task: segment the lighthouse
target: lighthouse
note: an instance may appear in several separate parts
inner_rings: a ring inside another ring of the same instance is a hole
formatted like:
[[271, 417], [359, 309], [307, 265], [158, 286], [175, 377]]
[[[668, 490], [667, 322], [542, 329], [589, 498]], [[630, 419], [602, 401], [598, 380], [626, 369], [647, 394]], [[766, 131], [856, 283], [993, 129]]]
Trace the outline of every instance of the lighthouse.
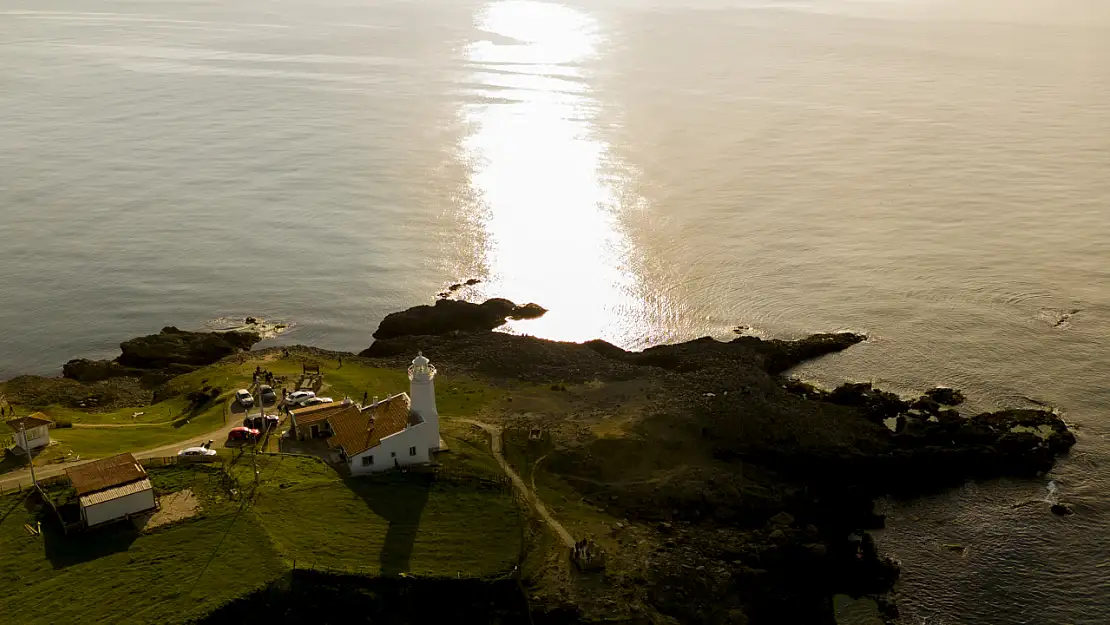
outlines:
[[438, 450], [440, 446], [440, 438], [439, 417], [435, 400], [434, 379], [436, 375], [436, 369], [419, 351], [408, 370], [408, 374], [410, 381], [410, 389], [409, 393], [412, 410], [419, 415], [428, 426], [427, 440], [430, 450]]

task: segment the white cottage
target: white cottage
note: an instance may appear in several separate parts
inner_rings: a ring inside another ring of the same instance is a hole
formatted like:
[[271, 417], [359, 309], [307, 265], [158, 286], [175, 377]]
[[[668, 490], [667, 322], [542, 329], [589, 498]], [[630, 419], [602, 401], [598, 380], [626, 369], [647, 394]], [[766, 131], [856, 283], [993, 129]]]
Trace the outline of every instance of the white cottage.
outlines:
[[70, 481], [79, 499], [82, 520], [90, 527], [128, 518], [156, 508], [156, 502], [151, 482], [145, 470], [129, 452], [117, 456], [87, 463], [67, 470]]
[[437, 371], [421, 353], [409, 368], [410, 392], [396, 394], [366, 406], [360, 406], [348, 400], [292, 411], [292, 419], [296, 436], [301, 439], [324, 437], [340, 461], [346, 462], [352, 474], [364, 474], [431, 462], [433, 452], [441, 448], [439, 417], [435, 403], [434, 380]]
[[29, 416], [8, 420], [6, 425], [14, 431], [14, 437], [17, 447], [27, 453], [32, 450], [47, 446], [51, 441], [48, 429], [55, 424], [42, 413], [35, 413]]

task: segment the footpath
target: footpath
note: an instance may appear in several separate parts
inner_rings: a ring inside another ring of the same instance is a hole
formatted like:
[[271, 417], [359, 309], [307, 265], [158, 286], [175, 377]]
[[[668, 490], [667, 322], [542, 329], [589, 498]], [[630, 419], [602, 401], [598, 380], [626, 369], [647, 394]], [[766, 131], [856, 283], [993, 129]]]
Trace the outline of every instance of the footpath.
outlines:
[[569, 549], [573, 549], [575, 542], [571, 535], [550, 513], [540, 498], [536, 494], [511, 467], [504, 458], [502, 451], [502, 429], [497, 426], [470, 419], [460, 419], [461, 422], [472, 424], [486, 431], [491, 437], [491, 448], [494, 456], [504, 472], [533, 508]]

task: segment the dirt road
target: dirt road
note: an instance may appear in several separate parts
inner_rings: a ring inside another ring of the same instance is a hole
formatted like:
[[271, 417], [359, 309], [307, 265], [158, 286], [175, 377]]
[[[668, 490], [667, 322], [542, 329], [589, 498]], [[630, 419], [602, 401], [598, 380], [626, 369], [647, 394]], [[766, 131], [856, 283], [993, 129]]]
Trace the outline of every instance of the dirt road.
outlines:
[[[182, 448], [192, 446], [197, 446], [209, 440], [215, 440], [214, 447], [223, 447], [227, 439], [228, 433], [232, 428], [243, 424], [233, 413], [227, 424], [219, 429], [197, 435], [158, 447], [132, 452], [137, 459], [173, 455]], [[18, 486], [31, 486], [30, 468], [0, 475], [0, 491], [12, 490]], [[39, 480], [63, 474], [67, 469], [93, 461], [95, 458], [75, 462], [53, 463], [35, 467], [36, 476]], [[121, 449], [118, 453], [123, 453], [129, 450]]]

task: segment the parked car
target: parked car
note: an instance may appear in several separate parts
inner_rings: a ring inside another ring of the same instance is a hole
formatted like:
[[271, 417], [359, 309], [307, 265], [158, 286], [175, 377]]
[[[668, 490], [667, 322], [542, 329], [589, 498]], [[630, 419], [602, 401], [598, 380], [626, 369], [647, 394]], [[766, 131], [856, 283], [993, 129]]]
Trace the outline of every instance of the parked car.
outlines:
[[202, 462], [215, 461], [217, 456], [217, 451], [204, 447], [193, 447], [180, 450], [177, 454], [179, 461]]
[[236, 390], [235, 399], [243, 408], [248, 408], [254, 405], [254, 398], [248, 390], [244, 389]]
[[328, 403], [332, 403], [334, 402], [333, 398], [327, 397], [313, 397], [301, 403], [301, 407], [306, 407], [318, 405]]
[[272, 387], [265, 385], [260, 385], [260, 393], [263, 404], [271, 404], [277, 401], [277, 397]]
[[267, 415], [263, 416], [259, 415], [249, 415], [244, 420], [244, 426], [258, 430], [262, 430], [274, 427], [280, 424], [281, 418], [276, 415]]
[[314, 391], [298, 390], [287, 395], [285, 399], [285, 403], [291, 405], [305, 405], [306, 402], [316, 397]]
[[259, 430], [242, 426], [240, 427], [236, 427], [231, 429], [228, 436], [228, 440], [239, 440], [244, 441], [256, 439], [260, 434]]

